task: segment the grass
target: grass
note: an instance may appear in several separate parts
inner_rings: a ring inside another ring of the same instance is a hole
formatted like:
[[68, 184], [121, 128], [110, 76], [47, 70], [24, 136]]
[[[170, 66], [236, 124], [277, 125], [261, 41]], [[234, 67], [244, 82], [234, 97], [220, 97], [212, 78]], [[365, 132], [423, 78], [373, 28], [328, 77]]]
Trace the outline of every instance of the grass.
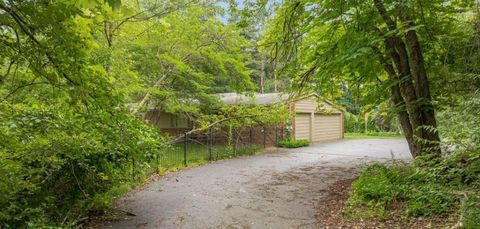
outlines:
[[286, 148], [297, 148], [302, 147], [309, 146], [309, 143], [310, 144], [308, 140], [280, 140], [282, 141], [278, 141], [276, 145], [279, 147]]
[[404, 136], [400, 134], [396, 133], [380, 133], [373, 132], [369, 133], [345, 133], [344, 138], [347, 139], [399, 139], [404, 138]]

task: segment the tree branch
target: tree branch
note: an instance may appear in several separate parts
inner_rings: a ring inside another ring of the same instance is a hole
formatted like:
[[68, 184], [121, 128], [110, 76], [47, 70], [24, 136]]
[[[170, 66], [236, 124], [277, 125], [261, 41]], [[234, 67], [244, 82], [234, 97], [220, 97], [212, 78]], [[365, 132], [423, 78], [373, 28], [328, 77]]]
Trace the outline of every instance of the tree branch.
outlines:
[[6, 79], [10, 73], [11, 71], [12, 66], [15, 64], [15, 60], [11, 60], [7, 68], [7, 70], [5, 74], [5, 75], [0, 78], [0, 83], [3, 83]]
[[382, 1], [383, 0], [374, 0], [374, 3], [377, 9], [390, 30], [393, 31], [397, 29], [396, 23], [389, 17], [386, 9]]
[[60, 67], [56, 62], [53, 57], [45, 47], [39, 42], [35, 36], [35, 33], [31, 27], [11, 8], [10, 8], [3, 4], [3, 1], [0, 1], [0, 9], [4, 10], [5, 11], [13, 18], [16, 23], [20, 28], [27, 36], [30, 40], [36, 44], [45, 54], [46, 55], [48, 60], [52, 63], [55, 68], [66, 80], [75, 85], [79, 85], [77, 83], [62, 71]]
[[[151, 94], [151, 92], [149, 89], [142, 99], [138, 104], [132, 111], [131, 114], [133, 115], [137, 114], [139, 109], [147, 102]], [[157, 80], [153, 86], [155, 88], [159, 87], [162, 82], [168, 77], [168, 75], [171, 71], [170, 69], [166, 71], [159, 80]]]
[[[193, 129], [185, 133], [184, 135], [187, 135], [192, 134], [196, 132], [199, 132], [207, 130], [223, 122], [230, 120], [238, 119], [242, 118], [246, 118], [255, 117], [255, 115], [248, 115], [244, 116], [241, 116], [229, 117], [218, 120], [204, 127]], [[168, 142], [168, 144], [172, 144], [175, 143], [184, 138], [184, 136], [180, 136], [173, 140]]]

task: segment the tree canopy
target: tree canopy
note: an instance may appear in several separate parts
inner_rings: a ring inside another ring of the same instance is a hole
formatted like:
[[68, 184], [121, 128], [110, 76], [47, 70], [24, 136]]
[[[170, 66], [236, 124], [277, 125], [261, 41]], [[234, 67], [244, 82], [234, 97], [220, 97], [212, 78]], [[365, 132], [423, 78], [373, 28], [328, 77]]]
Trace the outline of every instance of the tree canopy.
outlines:
[[134, 173], [134, 179], [139, 177], [158, 161], [168, 142], [157, 130], [141, 121], [141, 112], [154, 107], [176, 113], [209, 114], [221, 108], [214, 93], [255, 91], [256, 87], [249, 76], [254, 70], [245, 63], [251, 57], [247, 49], [253, 45], [241, 33], [236, 25], [222, 22], [221, 16], [225, 10], [214, 1], [177, 0], [173, 1], [49, 1], [0, 1], [0, 171], [2, 178], [0, 182], [0, 224], [14, 228], [27, 226], [38, 227], [76, 222], [88, 212], [107, 204], [114, 188], [129, 184], [126, 180]]
[[[413, 154], [418, 156], [422, 151], [439, 151], [437, 143], [441, 141], [436, 130], [437, 124], [434, 105], [445, 101], [443, 96], [450, 87], [445, 87], [445, 83], [458, 77], [473, 83], [462, 89], [470, 92], [478, 90], [478, 44], [471, 42], [478, 38], [478, 24], [475, 17], [475, 3], [471, 1], [381, 1], [339, 1], [294, 0], [286, 2], [277, 9], [276, 15], [269, 23], [263, 43], [273, 49], [273, 56], [288, 63], [284, 70], [285, 74], [294, 75], [294, 88], [301, 90], [313, 90], [327, 97], [341, 97], [344, 91], [357, 93], [363, 106], [375, 105], [389, 99], [397, 114]], [[456, 58], [451, 55], [459, 54], [457, 48], [463, 49], [463, 57]], [[457, 91], [449, 95], [460, 95]]]
[[444, 145], [450, 144], [465, 152], [462, 156], [475, 176], [480, 142], [479, 128], [480, 100], [480, 11], [478, 0], [287, 0], [282, 1], [162, 0], [125, 1], [115, 0], [0, 0], [0, 176], [0, 227], [12, 228], [75, 225], [90, 211], [95, 211], [111, 203], [113, 196], [130, 187], [129, 177], [145, 177], [168, 147], [168, 138], [142, 120], [142, 114], [149, 109], [157, 108], [170, 113], [183, 114], [197, 121], [200, 130], [222, 121], [225, 128], [240, 128], [258, 123], [273, 123], [285, 121], [290, 114], [285, 106], [262, 107], [240, 106], [223, 107], [215, 93], [293, 92], [302, 93], [315, 92], [325, 98], [342, 103], [354, 115], [371, 112], [395, 114], [414, 157], [427, 158], [429, 163], [448, 163], [440, 160], [450, 148]]

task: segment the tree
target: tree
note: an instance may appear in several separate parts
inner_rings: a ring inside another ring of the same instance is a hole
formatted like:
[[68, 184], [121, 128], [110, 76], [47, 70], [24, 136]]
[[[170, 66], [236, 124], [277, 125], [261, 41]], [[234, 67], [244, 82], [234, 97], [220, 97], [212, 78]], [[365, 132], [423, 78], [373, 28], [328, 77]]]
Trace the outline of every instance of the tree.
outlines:
[[289, 63], [289, 72], [302, 71], [301, 75], [297, 74], [296, 87], [301, 88], [309, 87], [323, 94], [336, 96], [341, 85], [349, 81], [361, 87], [372, 97], [370, 101], [378, 104], [385, 96], [388, 91], [413, 156], [418, 156], [425, 152], [439, 153], [439, 137], [430, 87], [432, 70], [436, 57], [431, 54], [435, 52], [436, 36], [448, 32], [448, 28], [459, 27], [454, 22], [460, 18], [464, 10], [469, 7], [456, 2], [436, 0], [422, 1], [396, 1], [378, 0], [366, 1], [292, 0], [284, 3], [277, 11], [276, 17], [271, 21], [266, 42], [283, 48], [277, 53]]
[[[207, 117], [219, 105], [214, 93], [252, 90], [251, 71], [244, 62], [251, 57], [245, 51], [251, 45], [241, 35], [236, 25], [224, 25], [218, 17], [220, 10], [215, 1], [178, 0], [164, 1], [126, 1], [121, 4], [116, 0], [99, 1], [79, 0], [51, 1], [47, 0], [19, 1], [0, 1], [0, 175], [0, 227], [15, 228], [31, 227], [40, 228], [75, 224], [91, 211], [105, 207], [112, 199], [112, 190], [119, 187], [124, 188], [142, 179], [149, 169], [160, 167], [160, 157], [168, 142], [157, 130], [144, 123], [135, 112], [154, 106], [173, 112], [182, 112]], [[264, 114], [271, 116], [272, 110], [262, 109]], [[230, 116], [228, 110], [219, 115]]]
[[270, 56], [271, 52], [261, 41], [263, 36], [266, 20], [273, 14], [273, 10], [278, 3], [275, 1], [258, 1], [246, 0], [239, 4], [235, 1], [231, 1], [228, 13], [229, 16], [228, 21], [229, 24], [234, 24], [238, 26], [242, 34], [252, 45], [247, 51], [251, 57], [247, 62], [247, 66], [255, 71], [252, 72], [252, 80], [257, 86], [257, 91], [261, 93], [282, 92], [286, 91], [289, 85], [289, 81], [288, 78], [282, 77], [283, 78], [278, 77], [277, 71], [282, 63], [278, 62]]
[[[109, 67], [111, 74], [115, 76], [115, 84], [127, 90], [129, 103], [134, 103], [132, 113], [137, 113], [142, 110], [153, 106], [172, 113], [196, 113], [216, 102], [216, 98], [212, 94], [221, 92], [242, 91], [247, 91], [253, 88], [250, 78], [251, 70], [244, 64], [249, 56], [245, 51], [250, 45], [243, 37], [239, 35], [239, 30], [233, 25], [225, 25], [217, 18], [218, 6], [212, 3], [201, 3], [190, 1], [180, 6], [178, 2], [172, 2], [176, 10], [140, 21], [125, 22], [115, 33], [115, 43], [105, 42], [103, 30], [99, 27], [99, 43], [104, 44], [99, 52], [99, 56], [109, 52], [109, 57], [102, 60]], [[130, 13], [120, 16], [124, 12], [110, 12], [108, 17], [127, 18], [138, 13]], [[124, 6], [136, 12], [135, 8]], [[102, 16], [97, 21], [101, 21], [106, 16]]]

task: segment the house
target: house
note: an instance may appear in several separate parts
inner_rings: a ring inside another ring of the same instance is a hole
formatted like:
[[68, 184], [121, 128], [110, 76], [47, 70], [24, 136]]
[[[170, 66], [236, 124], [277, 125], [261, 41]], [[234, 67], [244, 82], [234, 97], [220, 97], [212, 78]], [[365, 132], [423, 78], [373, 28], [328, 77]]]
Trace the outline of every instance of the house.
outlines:
[[173, 114], [163, 111], [159, 109], [153, 108], [144, 113], [143, 119], [148, 121], [152, 125], [160, 129], [162, 133], [170, 135], [175, 136], [179, 135], [192, 129], [193, 127], [193, 122], [187, 117], [183, 115]]
[[[292, 136], [295, 140], [304, 139], [314, 142], [342, 139], [344, 136], [344, 111], [331, 103], [321, 99], [318, 95], [314, 94], [292, 98], [287, 94], [275, 93], [257, 94], [251, 96], [235, 93], [222, 93], [217, 96], [226, 105], [262, 105], [266, 106], [281, 103], [289, 103], [292, 116], [290, 121], [291, 125]], [[181, 115], [167, 113], [157, 109], [151, 109], [144, 114], [144, 118], [163, 132], [172, 135], [179, 135], [193, 128], [193, 122]]]
[[298, 140], [301, 139], [306, 139], [312, 142], [328, 141], [333, 140], [343, 139], [344, 135], [344, 111], [327, 101], [320, 99], [318, 95], [313, 94], [297, 100], [291, 104], [292, 121], [293, 135], [294, 139]]
[[290, 101], [290, 108], [292, 115], [291, 123], [292, 129], [292, 136], [295, 140], [304, 139], [314, 142], [342, 139], [344, 136], [343, 110], [339, 109], [330, 102], [323, 100], [316, 94], [311, 94], [294, 98], [289, 98], [289, 95], [277, 93], [257, 94], [253, 97], [248, 96], [235, 93], [224, 93], [219, 95], [220, 99], [224, 104], [231, 105], [245, 104], [260, 105], [272, 105], [278, 103], [286, 102]]

